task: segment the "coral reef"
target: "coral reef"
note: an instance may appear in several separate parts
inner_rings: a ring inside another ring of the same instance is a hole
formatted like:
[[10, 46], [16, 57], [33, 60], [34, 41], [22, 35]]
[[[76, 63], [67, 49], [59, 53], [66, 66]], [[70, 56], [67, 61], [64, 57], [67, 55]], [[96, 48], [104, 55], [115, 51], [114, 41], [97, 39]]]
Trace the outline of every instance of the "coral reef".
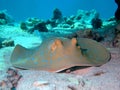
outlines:
[[[107, 26], [109, 21], [110, 25], [114, 20], [108, 21], [107, 20], [105, 24], [104, 22], [106, 21], [102, 22], [103, 21], [99, 18], [99, 14], [98, 12], [94, 10], [88, 11], [78, 10], [77, 14], [76, 15], [72, 15], [68, 17], [64, 17], [62, 16], [62, 12], [58, 9], [56, 8], [53, 12], [53, 17], [50, 19], [46, 21], [41, 20], [37, 18], [30, 18], [26, 21], [25, 22], [21, 22], [20, 27], [22, 29], [28, 32], [32, 33], [35, 31], [33, 30], [38, 30], [40, 32], [53, 32], [64, 33], [66, 32], [67, 34], [67, 31], [72, 32], [70, 31], [75, 32], [75, 30], [81, 30], [81, 29], [83, 30], [89, 28], [93, 28], [94, 30], [104, 27], [106, 24]], [[96, 36], [98, 36], [97, 34]], [[63, 30], [65, 31], [62, 31]]]
[[29, 32], [34, 32], [34, 30], [38, 30], [40, 32], [48, 32], [48, 29], [46, 27], [46, 23], [43, 21], [40, 22], [34, 26], [34, 27], [29, 30]]
[[54, 8], [53, 14], [53, 18], [51, 19], [55, 20], [59, 20], [62, 19], [62, 13], [57, 7], [55, 10]]
[[35, 18], [30, 18], [25, 22], [21, 22], [20, 27], [22, 29], [25, 31], [30, 32], [28, 33], [33, 33], [35, 31], [33, 30], [38, 30], [40, 32], [48, 32], [48, 30], [46, 26], [46, 22], [43, 21], [39, 19]]
[[98, 32], [94, 31], [91, 29], [85, 29], [83, 30], [79, 30], [73, 33], [66, 36], [66, 37], [71, 39], [72, 38], [89, 38], [95, 40], [99, 42], [103, 40], [104, 40], [104, 36], [103, 38]]
[[0, 11], [0, 25], [3, 25], [8, 24], [13, 22], [13, 20], [10, 15], [9, 16], [6, 12], [6, 10], [2, 10], [4, 11]]
[[[53, 17], [50, 19], [46, 21], [40, 20], [42, 19], [34, 18], [29, 18], [25, 21], [20, 23], [20, 28], [24, 31], [31, 33], [34, 33], [35, 31], [36, 30], [40, 32], [41, 33], [39, 34], [43, 34], [42, 36], [44, 37], [55, 36], [61, 36], [70, 38], [75, 37], [80, 38], [78, 37], [89, 38], [98, 41], [98, 42], [103, 41], [109, 41], [107, 42], [113, 41], [113, 46], [117, 46], [114, 44], [116, 43], [120, 40], [114, 38], [120, 37], [118, 36], [120, 35], [115, 34], [115, 28], [116, 22], [115, 17], [111, 17], [111, 18], [107, 20], [103, 20], [99, 18], [99, 13], [95, 10], [86, 11], [82, 10], [78, 10], [77, 14], [76, 15], [72, 15], [68, 17], [64, 17], [63, 18], [62, 13], [59, 9], [55, 8], [53, 12]], [[48, 32], [46, 33], [50, 35], [46, 35], [42, 33], [41, 32]], [[2, 16], [1, 14], [1, 18], [5, 16], [4, 15]], [[120, 2], [115, 1], [118, 3]], [[90, 30], [87, 29], [89, 28]]]
[[14, 41], [10, 39], [7, 39], [2, 42], [2, 47], [14, 46]]
[[2, 43], [5, 39], [6, 38], [1, 38], [0, 36], [0, 48], [2, 48]]
[[0, 38], [0, 48], [12, 46], [14, 46], [14, 41], [10, 39], [2, 38]]
[[21, 29], [26, 31], [27, 29], [28, 31], [28, 28], [25, 22], [21, 22], [20, 25], [20, 27]]
[[57, 8], [56, 7], [53, 11], [53, 17], [49, 20], [46, 21], [46, 24], [48, 24], [52, 26], [53, 27], [57, 27], [57, 25], [63, 23], [64, 19], [63, 20], [62, 12]]
[[[88, 28], [92, 28], [91, 21], [96, 18], [100, 20], [99, 21], [95, 21], [94, 24], [98, 27], [100, 27], [102, 25], [101, 20], [102, 19], [97, 18], [98, 16], [98, 12], [94, 10], [88, 11], [78, 10], [77, 14], [75, 15], [74, 15], [67, 17], [62, 17], [62, 15], [60, 11], [58, 10], [60, 9], [55, 9], [54, 13], [53, 14], [53, 18], [47, 21], [46, 24], [50, 24], [52, 28], [68, 28], [81, 29]], [[99, 26], [96, 25], [99, 24]], [[96, 23], [98, 24], [95, 24]]]
[[[79, 29], [84, 29], [84, 28], [92, 28], [91, 21], [92, 21], [92, 19], [96, 18], [98, 16], [98, 12], [94, 10], [91, 10], [91, 11], [83, 11], [83, 10], [78, 10], [77, 15], [75, 16], [75, 18], [74, 18], [74, 25], [76, 27], [76, 24], [78, 24], [77, 27], [79, 27]], [[79, 23], [79, 24], [78, 23]]]
[[102, 20], [98, 18], [100, 17], [98, 16], [96, 16], [96, 17], [92, 19], [91, 23], [93, 28], [96, 29], [101, 28], [102, 24]]

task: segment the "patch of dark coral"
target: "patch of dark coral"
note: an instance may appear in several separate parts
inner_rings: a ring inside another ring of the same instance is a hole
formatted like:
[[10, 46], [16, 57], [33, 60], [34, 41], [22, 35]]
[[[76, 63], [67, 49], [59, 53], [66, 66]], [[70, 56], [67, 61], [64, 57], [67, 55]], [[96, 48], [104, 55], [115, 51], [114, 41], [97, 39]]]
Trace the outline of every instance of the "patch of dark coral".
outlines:
[[7, 38], [1, 38], [0, 36], [0, 48], [2, 48], [2, 42]]
[[32, 28], [31, 27], [30, 32], [34, 32], [34, 30], [38, 30], [40, 32], [48, 32], [48, 29], [46, 27], [46, 23], [45, 22], [41, 22], [37, 24]]
[[7, 39], [2, 42], [2, 47], [10, 47], [14, 46], [14, 41], [10, 39]]
[[98, 18], [93, 18], [91, 23], [94, 29], [96, 29], [101, 28], [102, 24], [102, 20]]
[[46, 22], [46, 24], [50, 24], [52, 27], [56, 27], [58, 24], [63, 23], [64, 19], [62, 15], [62, 12], [57, 8], [56, 7], [53, 11], [53, 15], [52, 19], [51, 19]]
[[25, 31], [29, 29], [28, 28], [25, 22], [21, 22], [20, 24], [20, 28]]
[[48, 20], [47, 19], [46, 24], [50, 24], [52, 27], [56, 27], [57, 25], [55, 20]]
[[0, 38], [0, 48], [6, 47], [10, 47], [14, 46], [14, 41], [10, 39], [2, 38]]
[[38, 30], [40, 32], [48, 32], [48, 30], [46, 26], [46, 22], [43, 21], [36, 18], [31, 18], [29, 19], [25, 22], [21, 22], [20, 27], [21, 29], [30, 33], [32, 33], [36, 30]]
[[63, 22], [63, 19], [62, 14], [60, 10], [56, 8], [53, 12], [53, 16], [52, 19], [45, 21], [39, 20], [41, 19], [34, 18], [30, 18], [25, 22], [21, 22], [20, 27], [21, 29], [30, 33], [32, 33], [36, 30], [38, 30], [40, 32], [48, 32], [48, 30], [46, 26], [47, 25], [51, 25], [53, 27], [57, 27], [57, 25]]
[[0, 25], [3, 25], [12, 23], [14, 21], [11, 17], [11, 16], [7, 14], [5, 10], [4, 11], [0, 11]]
[[62, 19], [62, 15], [61, 11], [57, 8], [55, 8], [53, 12], [53, 19], [52, 17], [53, 20]]
[[6, 79], [0, 82], [0, 86], [2, 89], [3, 90], [16, 90], [16, 89], [18, 82], [22, 77], [23, 76], [19, 74], [17, 70], [10, 68], [8, 68], [7, 73]]

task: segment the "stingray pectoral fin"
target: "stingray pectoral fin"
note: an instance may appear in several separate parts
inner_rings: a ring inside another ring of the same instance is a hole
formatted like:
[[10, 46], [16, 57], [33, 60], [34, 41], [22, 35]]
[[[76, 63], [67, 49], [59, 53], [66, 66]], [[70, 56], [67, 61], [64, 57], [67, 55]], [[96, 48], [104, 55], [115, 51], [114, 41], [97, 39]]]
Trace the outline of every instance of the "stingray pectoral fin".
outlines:
[[21, 63], [23, 63], [25, 62], [21, 60], [23, 60], [27, 57], [28, 57], [30, 53], [29, 52], [28, 54], [29, 50], [20, 45], [16, 45], [16, 47], [15, 47], [11, 56], [10, 60], [13, 66], [15, 66]]
[[76, 38], [72, 38], [71, 40], [71, 44], [75, 46], [76, 46], [77, 42]]
[[78, 38], [78, 45], [79, 45], [83, 55], [88, 59], [85, 59], [92, 63], [93, 66], [99, 66], [104, 64], [108, 62], [109, 61], [111, 56], [110, 55], [109, 51], [101, 44], [93, 40], [84, 38]]
[[63, 44], [61, 40], [59, 39], [57, 39], [52, 43], [51, 48], [52, 53], [53, 52], [58, 48], [62, 48], [63, 46]]

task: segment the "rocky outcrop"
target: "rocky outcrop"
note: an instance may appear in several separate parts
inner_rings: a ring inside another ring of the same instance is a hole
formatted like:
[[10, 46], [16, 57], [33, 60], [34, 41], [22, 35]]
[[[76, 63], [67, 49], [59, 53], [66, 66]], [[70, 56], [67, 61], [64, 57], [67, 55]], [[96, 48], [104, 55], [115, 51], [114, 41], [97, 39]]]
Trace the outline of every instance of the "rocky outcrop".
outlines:
[[2, 10], [4, 11], [0, 11], [0, 25], [3, 25], [8, 24], [13, 22], [13, 20], [10, 15], [9, 16], [6, 12], [6, 10]]

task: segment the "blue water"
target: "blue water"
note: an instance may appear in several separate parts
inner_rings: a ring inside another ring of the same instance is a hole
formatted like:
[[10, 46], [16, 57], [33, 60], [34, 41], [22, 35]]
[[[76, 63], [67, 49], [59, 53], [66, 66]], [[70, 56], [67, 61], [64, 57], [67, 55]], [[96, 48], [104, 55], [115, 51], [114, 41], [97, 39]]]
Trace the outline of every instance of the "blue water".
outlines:
[[29, 17], [36, 17], [42, 19], [48, 19], [52, 17], [52, 13], [55, 7], [56, 8], [57, 8], [61, 10], [63, 15], [63, 16], [67, 16], [74, 15], [76, 14], [78, 9], [88, 10], [95, 9], [100, 13], [100, 17], [103, 18], [107, 19], [108, 18], [114, 15], [114, 13], [117, 7], [114, 1], [115, 0], [0, 0], [0, 10], [6, 9], [9, 14], [13, 16], [12, 17], [16, 20], [25, 20]]

